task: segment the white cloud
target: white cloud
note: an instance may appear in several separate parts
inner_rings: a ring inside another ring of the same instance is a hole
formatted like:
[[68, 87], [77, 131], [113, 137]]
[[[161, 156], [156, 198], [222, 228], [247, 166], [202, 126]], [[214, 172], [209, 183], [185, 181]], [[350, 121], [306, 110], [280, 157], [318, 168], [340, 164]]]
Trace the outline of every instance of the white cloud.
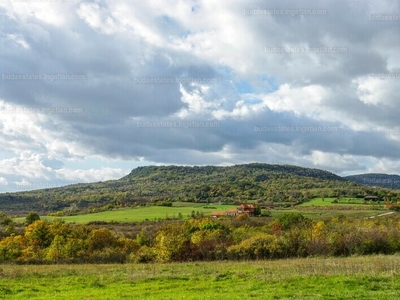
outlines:
[[327, 109], [324, 108], [323, 101], [326, 97], [328, 93], [324, 87], [316, 85], [313, 85], [301, 87], [292, 87], [288, 84], [283, 84], [277, 91], [263, 96], [263, 101], [267, 104], [270, 109], [278, 111], [291, 111], [298, 115], [304, 115], [310, 117], [316, 118], [316, 119], [325, 117], [323, 115]]
[[[394, 83], [400, 79], [400, 73], [394, 73], [387, 72], [383, 73], [374, 73], [367, 77], [358, 78], [353, 81], [353, 83], [356, 87], [358, 96], [361, 102], [365, 103], [367, 105], [377, 106], [380, 105], [389, 106], [393, 106], [393, 107], [398, 105], [397, 101], [394, 103], [395, 95], [398, 95], [400, 91], [399, 85], [394, 85]], [[394, 78], [390, 78], [391, 75]]]
[[358, 162], [356, 157], [351, 155], [341, 155], [334, 153], [325, 152], [319, 151], [313, 151], [309, 158], [311, 163], [317, 168], [324, 169], [339, 173], [345, 171], [343, 170], [350, 171], [357, 171], [355, 170], [365, 171], [363, 166]]
[[80, 17], [90, 26], [94, 29], [99, 30], [104, 33], [109, 34], [115, 33], [118, 29], [112, 17], [106, 9], [102, 8], [96, 3], [82, 3], [80, 7], [77, 12]]
[[[398, 78], [386, 79], [379, 75], [399, 72], [400, 34], [395, 22], [369, 21], [370, 14], [390, 13], [399, 9], [389, 1], [302, 2], [273, 0], [269, 2], [257, 0], [249, 4], [242, 1], [182, 0], [151, 1], [132, 4], [129, 0], [97, 0], [93, 2], [34, 3], [29, 2], [3, 1], [0, 6], [4, 13], [1, 43], [4, 75], [0, 82], [0, 150], [11, 154], [0, 160], [0, 176], [9, 183], [26, 181], [37, 185], [50, 182], [93, 181], [122, 177], [128, 171], [111, 161], [189, 164], [228, 164], [254, 161], [297, 164], [342, 172], [365, 170], [389, 170], [400, 173], [400, 168], [396, 162], [400, 157], [398, 138], [392, 131], [400, 127], [398, 112], [400, 88]], [[137, 121], [216, 121], [220, 126], [212, 128], [149, 128], [137, 126]], [[341, 129], [337, 133], [255, 132], [255, 126], [335, 126]], [[258, 8], [263, 9], [326, 9], [328, 13], [320, 16], [244, 15], [244, 9]], [[135, 77], [214, 78], [216, 82], [201, 84], [142, 84], [135, 82]], [[6, 80], [4, 74], [83, 74], [85, 80]], [[286, 47], [342, 47], [348, 50], [344, 53], [265, 52], [265, 48]], [[8, 113], [17, 110], [42, 107], [82, 107], [84, 114]], [[100, 161], [110, 161], [105, 168]], [[83, 164], [74, 164], [75, 159]]]
[[6, 178], [2, 177], [0, 177], [0, 185], [2, 185], [7, 186], [8, 184], [8, 180]]
[[114, 179], [118, 179], [128, 174], [128, 170], [117, 169], [113, 168], [101, 168], [103, 169], [75, 170], [62, 169], [55, 171], [56, 175], [60, 180], [72, 182], [94, 182]]
[[18, 36], [14, 34], [8, 34], [7, 37], [9, 39], [17, 44], [21, 46], [25, 49], [30, 49], [30, 47], [28, 43], [20, 36]]
[[66, 19], [66, 12], [69, 8], [64, 3], [52, 1], [53, 2], [39, 1], [1, 1], [0, 6], [1, 7], [6, 10], [6, 14], [13, 19], [17, 19], [28, 20], [32, 18], [39, 20], [52, 25], [59, 26], [65, 25]]

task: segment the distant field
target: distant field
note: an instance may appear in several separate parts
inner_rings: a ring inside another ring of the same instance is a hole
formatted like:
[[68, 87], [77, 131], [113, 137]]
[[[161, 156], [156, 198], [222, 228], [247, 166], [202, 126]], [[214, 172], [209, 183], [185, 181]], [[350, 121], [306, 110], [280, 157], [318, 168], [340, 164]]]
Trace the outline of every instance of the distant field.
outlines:
[[[234, 205], [219, 205], [199, 203], [176, 202], [173, 207], [155, 206], [142, 207], [109, 211], [97, 213], [72, 216], [57, 217], [49, 216], [41, 216], [41, 219], [50, 221], [59, 220], [64, 220], [65, 222], [86, 223], [95, 221], [116, 222], [133, 222], [149, 220], [151, 221], [161, 219], [166, 219], [166, 217], [175, 218], [181, 213], [183, 219], [188, 219], [190, 215], [193, 211], [209, 215], [214, 211], [223, 211], [237, 207]], [[271, 210], [271, 217], [276, 218], [286, 213], [300, 213], [309, 218], [314, 219], [327, 219], [341, 215], [353, 218], [374, 216], [382, 213], [382, 211], [374, 210], [327, 210], [317, 209], [323, 205], [312, 204], [317, 207], [311, 210], [291, 209], [275, 209]], [[308, 203], [317, 203], [322, 200], [316, 199], [298, 206], [307, 207], [312, 206]], [[26, 218], [15, 218], [14, 222], [24, 222]], [[328, 202], [327, 205], [335, 205]], [[343, 206], [341, 203], [337, 206]]]
[[[237, 207], [234, 205], [224, 205], [200, 203], [182, 202], [174, 202], [172, 207], [156, 206], [152, 206], [124, 209], [96, 213], [71, 216], [56, 217], [50, 216], [41, 216], [41, 219], [50, 221], [63, 219], [65, 222], [86, 223], [95, 221], [116, 222], [133, 222], [149, 220], [151, 221], [160, 219], [173, 218], [177, 218], [180, 212], [184, 220], [188, 218], [193, 211], [209, 215], [214, 211], [223, 211]], [[363, 203], [363, 199], [358, 199], [358, 204], [350, 204], [347, 200], [356, 201], [354, 198], [344, 198], [337, 204], [331, 202], [336, 198], [325, 198], [323, 202], [321, 198], [316, 198], [297, 206], [300, 209], [275, 209], [271, 210], [271, 215], [274, 219], [285, 213], [294, 212], [300, 213], [312, 219], [327, 219], [341, 215], [353, 218], [374, 216], [382, 213], [382, 211], [374, 210], [323, 210], [322, 206], [356, 206]], [[19, 222], [24, 222], [26, 218], [15, 218], [14, 221]], [[304, 209], [313, 205], [316, 209], [308, 210], [302, 210]]]
[[131, 264], [117, 265], [6, 265], [1, 266], [0, 287], [0, 299], [149, 299], [268, 299], [385, 299], [400, 299], [400, 255], [392, 256], [374, 256], [343, 258], [316, 258], [267, 261], [182, 263], [135, 265]]
[[375, 216], [383, 213], [382, 211], [374, 210], [317, 210], [319, 209], [307, 210], [286, 209], [284, 210], [271, 210], [271, 215], [274, 219], [286, 213], [299, 213], [311, 219], [320, 220], [325, 220], [342, 215], [346, 217], [353, 218], [359, 218]]
[[360, 204], [365, 205], [364, 203], [364, 199], [356, 198], [341, 198], [338, 203], [333, 203], [331, 202], [337, 198], [323, 198], [325, 199], [319, 198], [314, 198], [310, 200], [299, 205], [300, 206], [331, 206], [335, 205], [339, 206], [348, 205], [358, 205]]
[[[185, 220], [188, 218], [193, 210], [208, 216], [212, 211], [223, 211], [237, 207], [233, 205], [212, 205], [193, 203], [188, 204], [186, 203], [178, 203], [174, 205], [183, 205], [181, 206], [166, 207], [160, 206], [139, 207], [137, 208], [116, 210], [90, 214], [71, 216], [58, 217], [48, 216], [41, 216], [41, 219], [50, 221], [62, 219], [66, 222], [85, 223], [96, 221], [104, 221], [129, 222], [149, 220], [164, 219], [167, 217], [178, 217], [180, 212]], [[17, 218], [13, 221], [20, 222], [25, 221], [25, 218]], [[213, 208], [204, 208], [208, 206]]]

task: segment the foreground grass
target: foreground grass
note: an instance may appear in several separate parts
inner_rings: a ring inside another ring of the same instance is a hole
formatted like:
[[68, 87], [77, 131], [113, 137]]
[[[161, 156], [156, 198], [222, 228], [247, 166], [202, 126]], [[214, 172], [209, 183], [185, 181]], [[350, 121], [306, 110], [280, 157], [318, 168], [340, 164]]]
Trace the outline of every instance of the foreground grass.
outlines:
[[0, 281], [0, 298], [5, 299], [251, 299], [400, 299], [400, 256], [373, 256], [373, 257], [293, 259], [289, 260], [246, 262], [216, 262], [134, 265], [71, 265], [37, 266], [2, 266]]

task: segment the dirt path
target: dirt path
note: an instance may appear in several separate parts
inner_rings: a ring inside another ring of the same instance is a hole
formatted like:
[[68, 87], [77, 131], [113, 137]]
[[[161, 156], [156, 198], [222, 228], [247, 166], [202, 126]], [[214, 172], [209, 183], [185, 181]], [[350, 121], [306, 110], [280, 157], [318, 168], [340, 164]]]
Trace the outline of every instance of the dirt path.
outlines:
[[388, 212], [386, 213], [381, 214], [374, 216], [369, 217], [366, 219], [371, 218], [379, 217], [383, 216], [390, 215], [396, 212]]

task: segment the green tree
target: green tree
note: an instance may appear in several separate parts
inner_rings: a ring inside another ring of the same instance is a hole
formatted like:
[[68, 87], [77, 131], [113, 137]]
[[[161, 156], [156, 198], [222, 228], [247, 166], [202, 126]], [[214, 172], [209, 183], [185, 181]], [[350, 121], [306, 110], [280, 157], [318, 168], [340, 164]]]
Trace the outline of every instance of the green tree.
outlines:
[[30, 212], [26, 217], [26, 224], [29, 225], [33, 223], [38, 220], [40, 220], [40, 216], [36, 213], [34, 212]]
[[167, 225], [157, 233], [155, 241], [155, 245], [154, 249], [156, 254], [156, 259], [160, 262], [167, 262], [176, 260], [176, 256], [179, 256], [181, 248], [185, 245], [185, 241], [188, 241], [183, 232], [181, 224], [170, 224]]
[[64, 254], [65, 252], [64, 248], [65, 244], [65, 238], [62, 236], [56, 235], [53, 240], [51, 244], [47, 249], [46, 259], [50, 261], [56, 262], [60, 259], [65, 258]]
[[2, 227], [1, 230], [2, 235], [8, 235], [15, 232], [15, 229], [14, 224], [11, 218], [6, 215], [5, 213], [0, 211], [0, 226]]
[[284, 230], [291, 228], [294, 226], [302, 225], [308, 223], [309, 223], [310, 219], [307, 218], [302, 215], [303, 214], [297, 213], [285, 213], [277, 219], [277, 223], [281, 225]]
[[50, 231], [50, 224], [45, 221], [41, 220], [39, 220], [29, 225], [25, 228], [25, 237], [27, 237], [30, 242], [40, 245], [42, 247], [46, 247], [50, 245], [52, 241], [53, 237], [51, 232]]
[[141, 232], [136, 235], [136, 242], [137, 242], [139, 246], [145, 246], [143, 245], [149, 246], [150, 239], [149, 238], [147, 234], [143, 229]]
[[254, 215], [257, 216], [261, 215], [261, 207], [259, 205], [255, 205], [254, 208]]

